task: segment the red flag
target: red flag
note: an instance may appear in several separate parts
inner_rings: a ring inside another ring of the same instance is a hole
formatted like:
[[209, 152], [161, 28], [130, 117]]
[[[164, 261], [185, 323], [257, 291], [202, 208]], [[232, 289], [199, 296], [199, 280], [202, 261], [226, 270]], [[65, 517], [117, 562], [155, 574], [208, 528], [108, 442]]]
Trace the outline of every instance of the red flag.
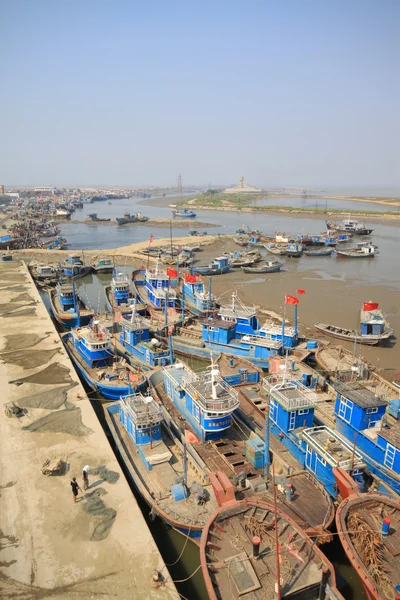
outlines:
[[152, 233], [150, 236], [150, 242], [149, 240], [150, 245], [154, 240], [154, 237]]
[[195, 283], [197, 281], [196, 276], [189, 274], [185, 274], [185, 281], [189, 283]]
[[177, 270], [171, 268], [167, 268], [166, 271], [167, 276], [170, 277], [177, 277], [178, 275], [178, 274]]
[[297, 305], [298, 303], [298, 298], [294, 297], [295, 296], [286, 295], [285, 298], [285, 304], [290, 304]]
[[363, 306], [363, 310], [366, 311], [372, 311], [378, 309], [379, 305], [379, 303], [365, 302], [364, 302]]
[[297, 294], [301, 295], [306, 293], [305, 290], [301, 289], [297, 289]]

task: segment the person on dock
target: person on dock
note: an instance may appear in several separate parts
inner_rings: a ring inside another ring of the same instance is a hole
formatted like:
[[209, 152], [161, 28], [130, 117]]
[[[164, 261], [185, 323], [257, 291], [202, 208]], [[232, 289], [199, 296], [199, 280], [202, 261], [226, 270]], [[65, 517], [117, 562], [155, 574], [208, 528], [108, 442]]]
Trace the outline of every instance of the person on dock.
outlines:
[[76, 499], [78, 495], [78, 490], [82, 492], [82, 491], [79, 485], [76, 480], [76, 477], [73, 477], [71, 482], [70, 483], [72, 490], [74, 503], [76, 503]]
[[89, 486], [89, 480], [88, 478], [90, 469], [89, 465], [85, 465], [82, 470], [82, 474], [83, 484], [84, 490], [87, 490]]

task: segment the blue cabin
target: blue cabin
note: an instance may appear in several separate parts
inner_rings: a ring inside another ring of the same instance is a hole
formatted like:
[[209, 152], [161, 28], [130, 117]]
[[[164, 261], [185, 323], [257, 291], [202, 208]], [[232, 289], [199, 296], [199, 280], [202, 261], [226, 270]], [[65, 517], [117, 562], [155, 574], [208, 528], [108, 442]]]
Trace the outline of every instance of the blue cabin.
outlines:
[[360, 318], [360, 329], [361, 337], [366, 336], [379, 336], [383, 334], [387, 331], [387, 323], [385, 317], [379, 309], [367, 311], [361, 309]]
[[79, 255], [68, 255], [67, 261], [63, 265], [63, 272], [66, 276], [71, 277], [75, 277], [80, 274], [84, 265], [82, 260]]
[[125, 396], [120, 399], [119, 406], [119, 417], [130, 438], [134, 444], [139, 455], [147, 470], [151, 470], [154, 465], [170, 461], [172, 456], [162, 439], [161, 424], [163, 418], [159, 406], [151, 396], [144, 396], [140, 393]]
[[[314, 474], [332, 496], [336, 498], [336, 486], [332, 468], [340, 466], [355, 477], [359, 477], [363, 465], [361, 455], [353, 452], [351, 445], [344, 441], [335, 433], [325, 427], [314, 427], [314, 410], [317, 398], [314, 392], [295, 379], [287, 379], [279, 375], [272, 375], [264, 379], [263, 387], [269, 397], [269, 409], [270, 431], [291, 453], [302, 466]], [[333, 445], [327, 447], [327, 443], [331, 438]]]
[[63, 311], [77, 311], [77, 301], [75, 289], [73, 284], [61, 282], [57, 284], [56, 289], [57, 297], [60, 305]]
[[232, 414], [239, 406], [238, 392], [229, 386], [221, 377], [218, 369], [212, 363], [210, 371], [196, 373], [182, 362], [164, 368], [164, 390], [176, 407], [188, 421], [203, 442], [210, 440], [216, 440], [222, 437], [227, 429], [231, 426]]
[[85, 327], [71, 330], [71, 338], [73, 347], [89, 368], [96, 368], [108, 366], [112, 357], [111, 342], [107, 329], [100, 326], [98, 322], [94, 320], [93, 327]]
[[148, 302], [153, 308], [160, 309], [165, 309], [165, 305], [166, 303], [168, 308], [175, 308], [177, 297], [176, 291], [170, 287], [170, 278], [166, 268], [164, 268], [158, 260], [154, 268], [149, 268], [144, 271], [145, 276], [145, 280], [144, 284]]
[[111, 283], [111, 291], [116, 305], [118, 306], [129, 303], [130, 290], [129, 289], [129, 280], [127, 275], [123, 273], [118, 273], [113, 276]]
[[183, 279], [182, 292], [182, 303], [188, 307], [189, 311], [196, 315], [206, 315], [215, 311], [217, 306], [216, 299], [211, 290], [211, 280], [210, 280], [208, 292], [206, 292], [204, 282], [199, 279], [194, 275], [186, 274]]
[[120, 343], [134, 360], [138, 360], [152, 367], [166, 366], [171, 363], [170, 351], [166, 348], [157, 339], [153, 339], [150, 334], [150, 324], [144, 319], [133, 313], [131, 317], [127, 318], [123, 316], [119, 324], [122, 329], [120, 336]]
[[351, 383], [334, 383], [336, 394], [335, 411], [337, 431], [355, 445], [362, 455], [371, 472], [376, 474], [387, 483], [395, 492], [400, 493], [400, 424], [396, 423], [389, 425], [384, 423], [384, 416], [388, 402], [365, 387], [359, 382]]

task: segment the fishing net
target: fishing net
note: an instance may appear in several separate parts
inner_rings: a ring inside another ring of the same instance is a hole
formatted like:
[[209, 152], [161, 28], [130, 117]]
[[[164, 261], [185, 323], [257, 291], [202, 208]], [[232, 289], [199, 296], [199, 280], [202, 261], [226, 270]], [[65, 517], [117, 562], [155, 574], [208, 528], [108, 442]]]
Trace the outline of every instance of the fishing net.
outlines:
[[102, 479], [107, 482], [113, 484], [117, 482], [119, 478], [119, 473], [110, 470], [105, 467], [107, 466], [102, 465], [101, 466], [95, 467], [90, 469], [91, 474], [96, 475], [97, 475]]
[[39, 335], [33, 333], [31, 334], [9, 334], [4, 336], [6, 341], [3, 348], [3, 352], [12, 351], [29, 348], [36, 345], [45, 338], [39, 336]]
[[20, 350], [0, 354], [0, 358], [4, 363], [16, 365], [21, 367], [24, 369], [33, 369], [49, 362], [62, 348], [56, 348], [45, 350], [34, 349]]
[[93, 433], [92, 430], [85, 426], [82, 421], [81, 410], [77, 407], [69, 410], [62, 410], [53, 412], [22, 428], [27, 431], [43, 433], [45, 432], [60, 433], [66, 433], [75, 436], [84, 436]]
[[59, 388], [48, 390], [42, 393], [31, 395], [17, 399], [20, 406], [27, 408], [39, 408], [53, 410], [60, 408], [67, 401], [67, 392], [78, 383], [72, 385], [64, 386]]
[[64, 383], [73, 383], [70, 373], [70, 368], [56, 362], [49, 365], [42, 370], [26, 377], [10, 381], [9, 383], [20, 385], [27, 382], [48, 385], [52, 385]]

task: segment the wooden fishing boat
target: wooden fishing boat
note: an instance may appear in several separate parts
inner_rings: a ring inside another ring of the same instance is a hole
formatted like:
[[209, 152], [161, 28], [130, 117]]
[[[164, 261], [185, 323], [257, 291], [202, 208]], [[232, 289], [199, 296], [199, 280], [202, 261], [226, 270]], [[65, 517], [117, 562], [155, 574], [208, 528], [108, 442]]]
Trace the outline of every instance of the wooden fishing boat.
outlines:
[[333, 248], [325, 248], [327, 249], [313, 250], [304, 250], [304, 254], [307, 256], [329, 256], [332, 254], [333, 250]]
[[277, 597], [286, 598], [305, 598], [319, 600], [343, 598], [336, 587], [334, 568], [322, 552], [293, 520], [272, 503], [250, 499], [236, 501], [223, 496], [224, 489], [221, 494], [223, 503], [207, 522], [200, 541], [200, 557], [203, 575], [209, 600], [232, 600], [249, 597], [255, 600], [272, 600]]
[[87, 325], [95, 313], [91, 310], [87, 309], [85, 305], [76, 292], [74, 283], [58, 283], [55, 289], [51, 289], [48, 293], [52, 312], [55, 318], [59, 324], [67, 328], [73, 328], [79, 326]]
[[365, 593], [368, 600], [391, 600], [398, 598], [400, 565], [400, 503], [396, 500], [381, 494], [361, 494], [352, 480], [340, 469], [335, 469], [335, 475], [340, 492], [344, 499], [337, 509], [336, 518], [337, 529], [342, 546], [350, 562], [359, 576]]
[[385, 328], [381, 333], [377, 334], [369, 333], [371, 334], [363, 334], [354, 329], [353, 330], [339, 327], [337, 326], [319, 322], [314, 325], [316, 330], [328, 336], [365, 345], [376, 345], [389, 339], [393, 334], [393, 329]]
[[240, 236], [236, 236], [233, 238], [235, 243], [239, 245], [239, 246], [246, 247], [249, 245], [249, 241], [247, 237]]
[[241, 266], [242, 270], [246, 273], [269, 273], [278, 272], [280, 271], [283, 264], [276, 261], [270, 261], [272, 262], [267, 261], [265, 264], [257, 267], [253, 267]]
[[286, 253], [286, 245], [277, 244], [273, 244], [272, 243], [268, 244], [264, 244], [265, 249], [269, 252], [276, 255], [285, 255]]
[[336, 253], [338, 257], [353, 258], [358, 259], [373, 258], [377, 252], [376, 251], [373, 245], [364, 246], [355, 248], [351, 248], [347, 250], [342, 250], [336, 249]]
[[92, 268], [95, 272], [97, 274], [108, 273], [112, 273], [114, 269], [113, 259], [108, 257], [101, 257], [99, 258], [98, 258], [92, 262]]
[[303, 252], [303, 246], [302, 244], [294, 243], [290, 243], [286, 245], [286, 250], [285, 254], [289, 257], [293, 257], [297, 258], [301, 256]]
[[184, 444], [163, 419], [159, 404], [151, 397], [137, 394], [127, 396], [118, 402], [105, 407], [105, 417], [118, 451], [128, 471], [130, 478], [150, 509], [150, 517], [153, 521], [157, 516], [178, 531], [198, 543], [205, 523], [217, 507], [216, 498], [205, 471], [205, 465], [196, 461], [196, 456], [186, 452]]

